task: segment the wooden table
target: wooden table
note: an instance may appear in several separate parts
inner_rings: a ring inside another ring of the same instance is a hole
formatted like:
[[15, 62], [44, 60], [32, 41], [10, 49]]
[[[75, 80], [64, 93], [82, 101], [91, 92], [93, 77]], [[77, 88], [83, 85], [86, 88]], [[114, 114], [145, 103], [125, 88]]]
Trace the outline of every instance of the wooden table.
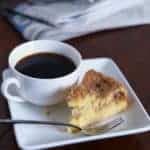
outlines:
[[[110, 31], [105, 31], [96, 33], [86, 36], [67, 41], [65, 41], [75, 46], [82, 54], [84, 58], [101, 57], [110, 57], [114, 59], [123, 71], [130, 83], [137, 93], [148, 112], [150, 113], [150, 82], [149, 84], [150, 73], [150, 26], [142, 26], [131, 28], [122, 29]], [[55, 148], [59, 150], [64, 149], [72, 150], [83, 149], [89, 150], [92, 149], [99, 149], [104, 150], [108, 149], [115, 150], [150, 150], [150, 133], [141, 134], [111, 139], [93, 142], [85, 143], [74, 145], [67, 146], [60, 148]], [[7, 67], [7, 61], [8, 55], [12, 48], [18, 44], [24, 41], [21, 37], [4, 18], [0, 18], [0, 77], [3, 69]], [[0, 150], [14, 150], [18, 149], [15, 139], [12, 127], [0, 125]], [[6, 101], [1, 94], [0, 97], [0, 118], [9, 118], [9, 112]]]

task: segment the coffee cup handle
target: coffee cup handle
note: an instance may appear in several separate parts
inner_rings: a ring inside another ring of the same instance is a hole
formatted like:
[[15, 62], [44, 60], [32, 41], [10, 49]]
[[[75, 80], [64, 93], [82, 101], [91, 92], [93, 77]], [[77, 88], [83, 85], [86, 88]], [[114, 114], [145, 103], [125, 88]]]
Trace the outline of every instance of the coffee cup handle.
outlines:
[[11, 85], [15, 85], [17, 88], [19, 90], [21, 86], [19, 81], [15, 78], [9, 78], [5, 80], [4, 80], [1, 87], [2, 89], [2, 91], [5, 97], [9, 100], [11, 100], [17, 102], [24, 102], [24, 100], [22, 100], [19, 96], [15, 96], [10, 93], [9, 90], [8, 90]]

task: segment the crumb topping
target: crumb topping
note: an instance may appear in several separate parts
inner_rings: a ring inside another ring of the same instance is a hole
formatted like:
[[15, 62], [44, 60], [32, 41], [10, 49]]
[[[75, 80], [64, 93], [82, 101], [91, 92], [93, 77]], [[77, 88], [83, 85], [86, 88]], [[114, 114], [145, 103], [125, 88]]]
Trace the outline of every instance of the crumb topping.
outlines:
[[80, 97], [81, 98], [82, 98], [88, 94], [92, 94], [93, 93], [98, 97], [104, 97], [110, 93], [114, 92], [114, 98], [118, 99], [122, 97], [125, 97], [127, 92], [125, 90], [124, 86], [118, 82], [113, 79], [114, 78], [108, 77], [106, 76], [101, 73], [97, 72], [94, 70], [89, 70], [85, 75], [80, 85], [76, 85], [70, 88], [69, 93], [67, 97], [68, 100], [77, 99]]

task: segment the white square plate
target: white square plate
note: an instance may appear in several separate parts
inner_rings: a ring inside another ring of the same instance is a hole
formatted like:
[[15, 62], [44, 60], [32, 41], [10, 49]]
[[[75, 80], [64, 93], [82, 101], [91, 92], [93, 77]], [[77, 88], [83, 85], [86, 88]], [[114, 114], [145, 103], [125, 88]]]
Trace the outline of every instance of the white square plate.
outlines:
[[[143, 106], [140, 101], [120, 70], [117, 66], [111, 59], [107, 58], [97, 58], [95, 59], [87, 59], [83, 61], [82, 66], [81, 79], [86, 71], [90, 69], [94, 69], [101, 72], [105, 73], [105, 74], [113, 77], [126, 85], [129, 93], [129, 99], [133, 101], [133, 105], [128, 111], [124, 113], [125, 122], [121, 125], [114, 129], [106, 133], [99, 134], [94, 136], [72, 135], [69, 134], [60, 128], [52, 126], [30, 125], [15, 125], [14, 128], [17, 141], [20, 148], [28, 150], [39, 149], [61, 146], [74, 143], [86, 142], [89, 141], [115, 137], [133, 134], [145, 132], [150, 130], [150, 119], [148, 114], [145, 110]], [[28, 103], [17, 103], [10, 101], [8, 101], [10, 111], [12, 119], [24, 119], [47, 120], [60, 121], [65, 122], [68, 114], [68, 110], [62, 105], [47, 107], [40, 107], [32, 105]], [[4, 81], [8, 76], [13, 76], [12, 72], [8, 69], [3, 72], [3, 77]], [[10, 89], [15, 95], [16, 93], [15, 88]], [[46, 115], [44, 111], [49, 110], [49, 115]]]

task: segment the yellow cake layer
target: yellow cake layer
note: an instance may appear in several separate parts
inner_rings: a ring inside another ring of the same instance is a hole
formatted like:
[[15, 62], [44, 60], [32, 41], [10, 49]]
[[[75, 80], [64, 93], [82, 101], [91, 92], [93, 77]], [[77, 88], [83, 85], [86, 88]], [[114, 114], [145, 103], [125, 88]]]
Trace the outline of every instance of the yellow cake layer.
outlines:
[[[92, 123], [99, 122], [109, 118], [110, 117], [111, 117], [116, 114], [125, 110], [128, 106], [128, 102], [125, 100], [121, 100], [116, 103], [117, 102], [113, 101], [108, 104], [100, 109], [96, 111], [94, 111], [93, 107], [89, 107], [91, 106], [82, 109], [81, 114], [79, 118], [76, 118], [72, 117], [72, 120], [71, 118], [70, 123], [81, 127], [82, 128], [83, 128], [91, 124]], [[69, 128], [68, 130], [69, 132], [73, 132], [76, 131], [72, 128]]]

